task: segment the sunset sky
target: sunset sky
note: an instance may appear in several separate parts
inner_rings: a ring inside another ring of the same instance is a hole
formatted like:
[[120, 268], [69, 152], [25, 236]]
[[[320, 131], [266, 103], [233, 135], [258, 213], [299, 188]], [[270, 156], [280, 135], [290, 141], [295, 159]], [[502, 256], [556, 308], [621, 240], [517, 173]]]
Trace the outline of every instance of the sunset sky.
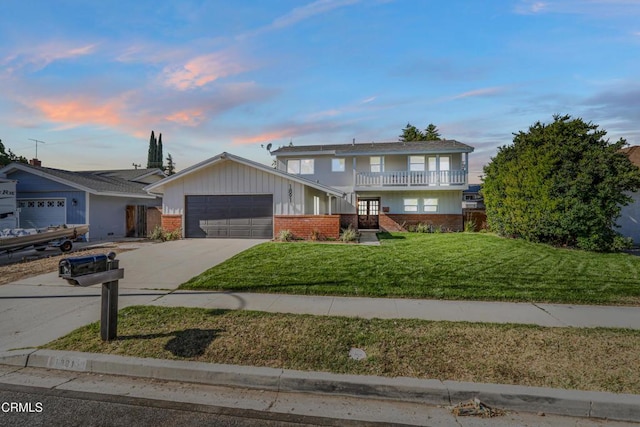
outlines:
[[170, 152], [179, 170], [224, 151], [269, 164], [272, 158], [260, 145], [305, 145], [396, 140], [408, 121], [422, 129], [434, 122], [444, 136], [476, 147], [470, 158], [471, 175], [477, 177], [498, 146], [512, 142], [512, 133], [526, 129], [537, 121], [550, 122], [554, 113], [568, 114], [602, 125], [611, 140], [625, 137], [631, 145], [640, 145], [640, 0], [568, 0], [550, 1], [493, 0], [363, 0], [167, 1], [5, 0], [0, 19], [0, 140], [15, 153], [30, 158], [35, 157], [36, 139], [46, 142], [37, 146], [42, 165], [71, 170], [146, 167], [149, 132], [162, 133], [165, 155]]

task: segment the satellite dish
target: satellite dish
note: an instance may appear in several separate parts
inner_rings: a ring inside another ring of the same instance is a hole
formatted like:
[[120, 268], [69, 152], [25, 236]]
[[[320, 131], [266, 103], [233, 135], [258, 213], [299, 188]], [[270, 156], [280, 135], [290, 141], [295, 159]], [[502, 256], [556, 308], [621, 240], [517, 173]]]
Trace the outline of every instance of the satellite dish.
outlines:
[[272, 143], [268, 143], [266, 147], [266, 150], [270, 152], [270, 151], [272, 147]]

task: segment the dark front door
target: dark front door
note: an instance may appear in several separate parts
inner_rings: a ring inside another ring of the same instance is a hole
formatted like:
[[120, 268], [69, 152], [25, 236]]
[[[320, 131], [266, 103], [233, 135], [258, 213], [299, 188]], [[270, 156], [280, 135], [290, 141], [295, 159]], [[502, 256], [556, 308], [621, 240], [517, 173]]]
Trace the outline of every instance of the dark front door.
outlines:
[[358, 229], [379, 229], [379, 217], [380, 199], [376, 198], [377, 199], [358, 199]]

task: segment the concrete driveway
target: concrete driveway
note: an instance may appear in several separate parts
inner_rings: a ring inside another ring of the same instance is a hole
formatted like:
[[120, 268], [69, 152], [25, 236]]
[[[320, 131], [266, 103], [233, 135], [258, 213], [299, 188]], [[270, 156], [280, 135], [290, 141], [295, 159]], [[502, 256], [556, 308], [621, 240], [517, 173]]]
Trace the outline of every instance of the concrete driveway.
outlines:
[[[39, 346], [68, 333], [77, 328], [100, 319], [101, 284], [84, 288], [69, 285], [54, 272], [0, 286], [0, 350]], [[249, 239], [187, 239], [148, 245], [135, 250], [118, 254], [121, 268], [125, 270], [124, 277], [119, 284], [119, 309], [131, 305], [148, 304], [175, 289], [182, 283], [215, 265], [265, 240]]]

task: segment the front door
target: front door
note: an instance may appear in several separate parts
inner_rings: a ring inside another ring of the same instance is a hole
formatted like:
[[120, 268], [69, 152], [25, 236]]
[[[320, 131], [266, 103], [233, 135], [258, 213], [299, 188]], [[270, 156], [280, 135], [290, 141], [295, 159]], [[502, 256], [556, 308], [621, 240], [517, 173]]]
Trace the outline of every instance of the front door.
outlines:
[[358, 199], [358, 229], [379, 229], [379, 216], [380, 198], [374, 199]]

